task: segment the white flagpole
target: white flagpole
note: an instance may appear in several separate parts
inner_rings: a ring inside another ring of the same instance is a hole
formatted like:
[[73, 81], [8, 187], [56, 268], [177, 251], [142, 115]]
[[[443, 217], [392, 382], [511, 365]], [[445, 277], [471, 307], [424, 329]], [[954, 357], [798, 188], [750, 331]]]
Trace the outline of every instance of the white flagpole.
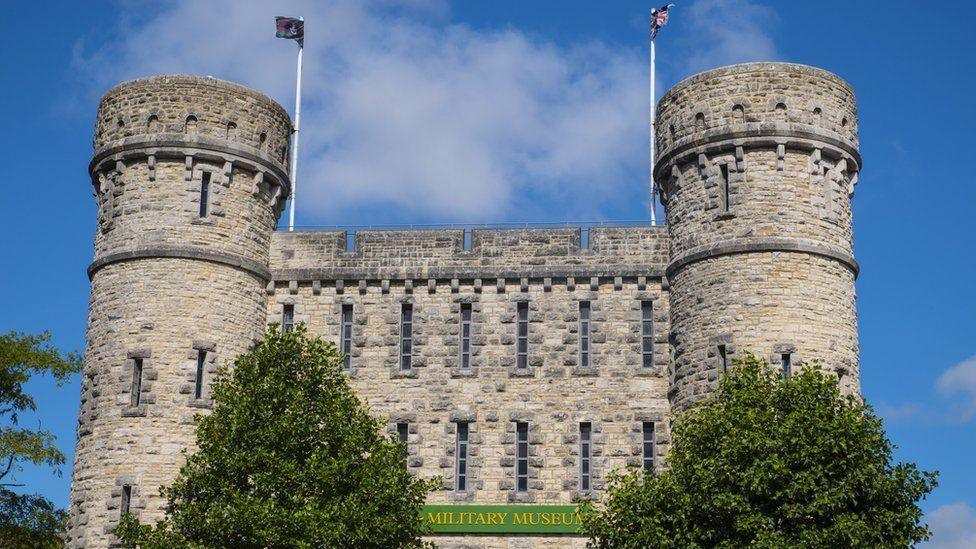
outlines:
[[295, 204], [298, 166], [299, 132], [300, 120], [301, 88], [302, 62], [303, 46], [300, 46], [298, 52], [297, 71], [296, 100], [294, 128], [292, 144], [291, 175], [291, 197], [289, 217], [289, 231], [294, 231]]
[[650, 43], [650, 167], [651, 173], [650, 177], [651, 181], [651, 225], [656, 225], [656, 197], [657, 191], [654, 176], [655, 150], [655, 126], [656, 122], [655, 103], [655, 44], [652, 36]]

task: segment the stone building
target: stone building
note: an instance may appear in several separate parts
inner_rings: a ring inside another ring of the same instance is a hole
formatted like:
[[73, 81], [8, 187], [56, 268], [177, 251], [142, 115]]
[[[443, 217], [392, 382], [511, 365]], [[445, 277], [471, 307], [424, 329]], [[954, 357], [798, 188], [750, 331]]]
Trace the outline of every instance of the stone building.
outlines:
[[[445, 480], [428, 503], [446, 506], [507, 505], [538, 511], [602, 494], [609, 471], [628, 465], [659, 467], [668, 449], [670, 417], [709, 394], [733, 359], [749, 349], [787, 370], [816, 358], [839, 377], [846, 393], [859, 391], [859, 380], [850, 202], [860, 165], [855, 98], [850, 86], [830, 72], [793, 63], [752, 63], [711, 70], [681, 81], [658, 103], [658, 160], [654, 168], [666, 209], [666, 226], [557, 228], [285, 232], [275, 230], [287, 196], [290, 120], [284, 108], [251, 89], [210, 78], [164, 75], [120, 84], [103, 96], [97, 120], [90, 172], [98, 210], [86, 357], [71, 498], [69, 546], [104, 547], [114, 542], [110, 532], [126, 510], [151, 521], [164, 513], [158, 488], [172, 481], [194, 439], [193, 415], [210, 408], [209, 384], [217, 367], [245, 351], [270, 322], [305, 323], [311, 332], [332, 340], [346, 353], [349, 382], [375, 412], [389, 419], [389, 434], [407, 440], [410, 471]], [[535, 534], [439, 534], [433, 540], [443, 547], [583, 547], [584, 539], [541, 527]]]

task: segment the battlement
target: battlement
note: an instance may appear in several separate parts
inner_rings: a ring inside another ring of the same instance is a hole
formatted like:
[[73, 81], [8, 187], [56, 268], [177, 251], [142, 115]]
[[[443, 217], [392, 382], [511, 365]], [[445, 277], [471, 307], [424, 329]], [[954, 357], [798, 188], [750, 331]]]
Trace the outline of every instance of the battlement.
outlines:
[[350, 232], [343, 230], [274, 233], [271, 248], [271, 268], [276, 280], [443, 278], [547, 277], [628, 275], [639, 276], [661, 276], [668, 259], [667, 228], [658, 226], [600, 227], [497, 228], [406, 230], [369, 230]]

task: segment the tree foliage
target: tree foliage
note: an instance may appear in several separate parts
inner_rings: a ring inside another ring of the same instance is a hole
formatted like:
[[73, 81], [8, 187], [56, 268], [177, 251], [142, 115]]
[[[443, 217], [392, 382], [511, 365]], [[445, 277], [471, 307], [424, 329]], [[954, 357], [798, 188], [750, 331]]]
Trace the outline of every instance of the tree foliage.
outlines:
[[72, 374], [80, 371], [82, 362], [74, 353], [65, 355], [49, 344], [50, 334], [33, 335], [11, 332], [0, 335], [0, 537], [5, 547], [59, 547], [63, 544], [58, 536], [63, 529], [67, 514], [42, 496], [18, 493], [10, 488], [21, 486], [14, 482], [14, 477], [28, 464], [51, 467], [59, 477], [66, 457], [55, 443], [55, 436], [46, 430], [22, 428], [20, 424], [20, 414], [37, 410], [34, 396], [25, 391], [25, 385], [34, 375], [50, 375], [58, 386], [68, 381]]
[[379, 432], [383, 425], [359, 402], [342, 373], [342, 358], [333, 344], [308, 336], [303, 325], [285, 334], [272, 327], [252, 351], [237, 358], [232, 372], [221, 371], [212, 389], [214, 407], [211, 414], [198, 417], [197, 451], [189, 455], [173, 486], [161, 490], [168, 501], [166, 518], [154, 526], [142, 524], [129, 514], [116, 531], [127, 548], [209, 547], [269, 548], [278, 547], [421, 547], [420, 507], [437, 481], [416, 479], [404, 466], [406, 446]]
[[584, 526], [595, 548], [802, 547], [806, 548], [909, 547], [930, 537], [917, 503], [936, 486], [936, 473], [919, 471], [913, 463], [893, 463], [892, 446], [872, 409], [854, 396], [840, 396], [835, 377], [821, 373], [816, 364], [784, 379], [766, 364], [750, 354], [726, 375], [714, 397], [676, 417], [672, 432], [673, 444], [663, 472], [648, 476], [635, 470], [613, 475], [604, 507], [584, 512]]

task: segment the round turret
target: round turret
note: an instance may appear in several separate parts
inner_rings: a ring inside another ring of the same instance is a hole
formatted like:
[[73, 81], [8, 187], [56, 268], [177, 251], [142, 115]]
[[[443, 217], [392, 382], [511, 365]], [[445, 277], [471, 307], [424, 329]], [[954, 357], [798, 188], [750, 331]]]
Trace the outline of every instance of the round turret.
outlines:
[[785, 63], [749, 63], [707, 71], [680, 82], [665, 94], [658, 104], [655, 176], [661, 187], [670, 234], [671, 331], [674, 335], [671, 398], [678, 411], [709, 395], [726, 369], [747, 350], [788, 371], [815, 360], [841, 378], [842, 391], [857, 392], [859, 375], [854, 282], [858, 268], [852, 254], [851, 200], [861, 162], [857, 147], [856, 97], [848, 84], [831, 73], [811, 67]]
[[95, 152], [89, 170], [98, 208], [94, 261], [89, 268], [91, 291], [87, 346], [71, 500], [68, 546], [103, 547], [113, 543], [111, 532], [126, 509], [147, 521], [162, 517], [165, 502], [158, 488], [171, 483], [182, 464], [181, 449], [194, 446], [194, 414], [210, 409], [210, 384], [219, 366], [230, 362], [261, 334], [265, 325], [265, 289], [271, 278], [268, 262], [271, 236], [289, 191], [287, 172], [290, 118], [284, 109], [264, 95], [239, 85], [210, 78], [180, 75], [140, 79], [115, 86], [101, 99], [94, 138]]

